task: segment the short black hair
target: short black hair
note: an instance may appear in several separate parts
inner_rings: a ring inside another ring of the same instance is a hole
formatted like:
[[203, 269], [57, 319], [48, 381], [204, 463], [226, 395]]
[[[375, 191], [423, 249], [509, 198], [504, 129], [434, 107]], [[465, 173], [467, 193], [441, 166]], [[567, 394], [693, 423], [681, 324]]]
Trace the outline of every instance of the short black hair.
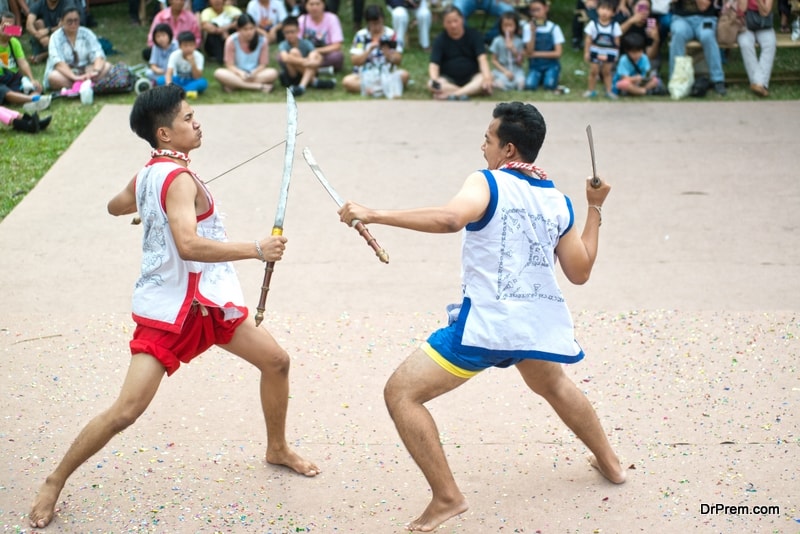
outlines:
[[288, 25], [291, 26], [299, 27], [299, 21], [297, 17], [292, 16], [288, 16], [283, 20], [282, 24], [282, 28]]
[[643, 51], [646, 47], [646, 39], [641, 33], [635, 32], [629, 32], [624, 34], [621, 41], [621, 50], [625, 53], [635, 51]]
[[181, 107], [181, 102], [185, 99], [186, 95], [183, 87], [173, 84], [158, 86], [150, 90], [140, 93], [135, 100], [129, 119], [131, 129], [141, 138], [145, 140], [154, 148], [158, 148], [156, 133], [158, 128], [171, 126]]
[[177, 40], [179, 44], [186, 42], [196, 42], [195, 37], [195, 35], [190, 31], [183, 31], [178, 34]]
[[543, 117], [536, 107], [530, 104], [515, 101], [497, 104], [493, 112], [493, 118], [500, 120], [497, 131], [499, 141], [502, 147], [509, 143], [513, 143], [524, 162], [533, 163], [536, 159], [545, 139], [546, 131], [546, 125]]
[[383, 20], [383, 11], [381, 7], [373, 4], [366, 7], [364, 14], [364, 17], [367, 22], [381, 20]]
[[166, 33], [168, 36], [171, 43], [174, 37], [173, 31], [170, 25], [166, 23], [159, 23], [153, 28], [152, 37], [154, 40], [157, 33]]

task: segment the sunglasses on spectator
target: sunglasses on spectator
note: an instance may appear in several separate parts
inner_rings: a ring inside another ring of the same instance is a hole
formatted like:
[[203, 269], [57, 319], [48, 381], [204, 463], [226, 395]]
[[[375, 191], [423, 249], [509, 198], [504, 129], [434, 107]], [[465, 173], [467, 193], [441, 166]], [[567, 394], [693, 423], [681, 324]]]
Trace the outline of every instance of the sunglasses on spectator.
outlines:
[[65, 24], [77, 24], [81, 21], [80, 20], [79, 18], [66, 18], [68, 19], [64, 19], [63, 22]]

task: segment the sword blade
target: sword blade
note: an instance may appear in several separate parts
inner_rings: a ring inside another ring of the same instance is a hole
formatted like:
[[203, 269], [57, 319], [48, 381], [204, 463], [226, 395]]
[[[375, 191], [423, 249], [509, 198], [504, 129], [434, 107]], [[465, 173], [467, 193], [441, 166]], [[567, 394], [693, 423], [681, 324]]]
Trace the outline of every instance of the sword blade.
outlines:
[[282, 230], [287, 206], [289, 188], [291, 179], [296, 141], [297, 125], [297, 108], [295, 98], [289, 89], [287, 89], [287, 133], [285, 149], [283, 174], [282, 179], [280, 193], [273, 229], [273, 234], [277, 228]]
[[309, 148], [305, 147], [302, 153], [304, 158], [311, 169], [314, 175], [322, 185], [337, 205], [339, 208], [344, 204], [344, 200], [342, 198], [328, 181], [313, 156]]
[[592, 173], [591, 186], [595, 188], [599, 187], [601, 182], [597, 174], [596, 167], [595, 151], [594, 146], [591, 125], [587, 125], [586, 131], [590, 150], [591, 161], [592, 167]]

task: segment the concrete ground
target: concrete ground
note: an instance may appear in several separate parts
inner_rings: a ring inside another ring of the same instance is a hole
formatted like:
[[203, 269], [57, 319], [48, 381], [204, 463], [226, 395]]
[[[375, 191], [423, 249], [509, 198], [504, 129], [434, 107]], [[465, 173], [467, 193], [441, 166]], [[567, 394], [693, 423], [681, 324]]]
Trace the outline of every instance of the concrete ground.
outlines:
[[[587, 358], [567, 370], [595, 406], [613, 444], [630, 470], [627, 484], [607, 484], [585, 461], [586, 451], [546, 404], [527, 390], [514, 370], [490, 370], [430, 405], [453, 470], [471, 508], [436, 531], [454, 533], [800, 532], [800, 376], [798, 372], [800, 291], [800, 199], [795, 142], [800, 113], [797, 102], [597, 104], [540, 104], [550, 130], [538, 162], [573, 200], [580, 226], [585, 216], [584, 179], [591, 169], [584, 128], [593, 125], [599, 172], [614, 188], [604, 207], [599, 258], [590, 281], [579, 288], [563, 284]], [[444, 318], [444, 305], [459, 298], [459, 235], [425, 235], [379, 226], [370, 229], [390, 255], [390, 265], [381, 264], [357, 233], [338, 222], [336, 207], [306, 167], [299, 151], [307, 145], [342, 196], [376, 207], [396, 208], [441, 204], [454, 194], [468, 173], [483, 166], [480, 146], [494, 104], [385, 101], [300, 103], [298, 148], [285, 228], [289, 249], [273, 275], [265, 324], [293, 357], [288, 434], [294, 446], [324, 470], [312, 480], [264, 464], [265, 439], [254, 368], [215, 348], [165, 381], [149, 411], [78, 471], [65, 488], [50, 532], [394, 533], [423, 510], [430, 498], [426, 483], [401, 444], [382, 402], [382, 386], [392, 371]], [[138, 270], [141, 228], [107, 215], [105, 205], [148, 158], [148, 147], [128, 130], [128, 107], [107, 105], [28, 196], [0, 225], [0, 376], [0, 531], [29, 532], [26, 515], [35, 492], [86, 420], [113, 402], [127, 367], [131, 292]], [[192, 166], [206, 181], [284, 138], [283, 104], [205, 106], [200, 99], [195, 108], [204, 129], [204, 146], [192, 154]], [[271, 230], [281, 174], [282, 146], [210, 183], [232, 240], [251, 240]], [[250, 308], [254, 310], [264, 267], [254, 260], [237, 265]]]

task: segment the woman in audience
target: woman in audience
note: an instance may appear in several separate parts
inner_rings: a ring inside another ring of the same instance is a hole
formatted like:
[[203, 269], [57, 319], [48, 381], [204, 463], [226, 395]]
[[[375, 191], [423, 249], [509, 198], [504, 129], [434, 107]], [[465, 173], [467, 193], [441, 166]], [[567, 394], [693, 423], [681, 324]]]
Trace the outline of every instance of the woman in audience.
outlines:
[[224, 67], [218, 68], [214, 73], [214, 78], [220, 82], [224, 91], [231, 92], [236, 89], [260, 90], [267, 93], [272, 91], [274, 82], [278, 76], [277, 70], [268, 66], [269, 60], [269, 46], [267, 38], [257, 31], [255, 21], [251, 15], [246, 13], [239, 16], [237, 20], [237, 32], [229, 36], [226, 40], [224, 48]]
[[342, 50], [343, 34], [340, 20], [336, 14], [325, 11], [325, 5], [323, 0], [306, 0], [305, 6], [306, 14], [299, 16], [299, 25], [301, 37], [310, 41], [315, 45], [316, 49], [323, 57], [321, 67], [332, 67], [334, 71], [338, 72], [342, 70], [344, 58]]
[[[752, 30], [745, 27], [744, 31], [737, 36], [738, 44], [740, 48], [742, 58], [750, 83], [750, 88], [752, 92], [761, 97], [765, 97], [769, 95], [768, 87], [776, 51], [776, 34], [773, 26], [769, 24], [768, 28]], [[772, 17], [773, 0], [739, 0], [739, 10], [743, 12], [750, 11], [755, 12], [764, 17]], [[760, 49], [760, 55], [756, 54], [755, 45], [757, 41]]]
[[61, 27], [52, 34], [48, 47], [48, 59], [43, 78], [47, 89], [58, 90], [64, 88], [72, 88], [75, 82], [87, 80], [96, 81], [104, 76], [111, 67], [95, 34], [89, 29], [80, 25], [80, 11], [75, 5], [71, 5], [64, 10], [61, 20]]

